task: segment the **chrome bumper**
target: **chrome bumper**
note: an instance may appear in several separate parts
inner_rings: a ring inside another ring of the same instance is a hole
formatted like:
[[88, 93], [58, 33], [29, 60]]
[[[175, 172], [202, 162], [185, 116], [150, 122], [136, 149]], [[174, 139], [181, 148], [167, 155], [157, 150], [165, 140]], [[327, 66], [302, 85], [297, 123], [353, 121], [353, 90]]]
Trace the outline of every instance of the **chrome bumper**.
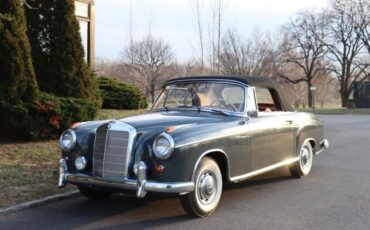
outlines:
[[107, 178], [91, 176], [83, 174], [74, 174], [68, 173], [67, 165], [65, 159], [60, 159], [59, 164], [59, 187], [63, 187], [68, 183], [79, 185], [87, 185], [98, 186], [108, 188], [113, 188], [127, 190], [136, 190], [137, 197], [141, 198], [145, 196], [148, 191], [152, 192], [185, 194], [194, 190], [194, 182], [164, 182], [150, 181], [146, 179], [146, 172], [147, 168], [144, 162], [140, 162], [138, 167], [137, 176], [138, 179], [120, 178]]
[[324, 139], [324, 140], [320, 142], [320, 150], [315, 153], [315, 155], [316, 155], [320, 154], [323, 150], [328, 149], [330, 145], [328, 140], [326, 139]]

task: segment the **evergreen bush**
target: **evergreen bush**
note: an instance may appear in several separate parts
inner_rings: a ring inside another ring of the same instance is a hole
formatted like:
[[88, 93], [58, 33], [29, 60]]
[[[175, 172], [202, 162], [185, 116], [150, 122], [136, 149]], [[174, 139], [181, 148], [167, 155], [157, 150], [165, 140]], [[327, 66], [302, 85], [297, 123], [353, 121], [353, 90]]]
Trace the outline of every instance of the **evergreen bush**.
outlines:
[[62, 97], [71, 97], [97, 100], [98, 94], [95, 92], [98, 90], [94, 73], [88, 66], [84, 59], [85, 55], [79, 30], [80, 30], [78, 21], [75, 15], [75, 11], [74, 0], [61, 0], [55, 1], [35, 0], [28, 3], [35, 9], [25, 7], [28, 24], [27, 32], [31, 43], [33, 62], [35, 69], [37, 80], [41, 91], [47, 92]]
[[0, 136], [9, 139], [28, 139], [32, 140], [43, 139], [57, 138], [61, 132], [69, 128], [73, 123], [83, 121], [93, 120], [100, 107], [100, 104], [86, 99], [82, 99], [62, 97], [57, 97], [53, 95], [45, 93], [41, 93], [39, 98], [32, 103], [26, 103], [20, 102], [15, 104], [9, 103], [4, 100], [0, 101], [0, 124], [2, 124], [2, 128], [0, 130]]
[[104, 77], [100, 77], [102, 78], [98, 78], [99, 87], [103, 101], [102, 108], [111, 109], [143, 109], [148, 106], [146, 97], [144, 95], [137, 87], [118, 82], [119, 81], [111, 79]]
[[[31, 58], [29, 41], [26, 34], [27, 27], [23, 8], [20, 0], [0, 0], [0, 13], [2, 16], [0, 19], [0, 100], [10, 103], [31, 102], [38, 96], [38, 90], [36, 80]], [[19, 112], [15, 107], [15, 111]]]

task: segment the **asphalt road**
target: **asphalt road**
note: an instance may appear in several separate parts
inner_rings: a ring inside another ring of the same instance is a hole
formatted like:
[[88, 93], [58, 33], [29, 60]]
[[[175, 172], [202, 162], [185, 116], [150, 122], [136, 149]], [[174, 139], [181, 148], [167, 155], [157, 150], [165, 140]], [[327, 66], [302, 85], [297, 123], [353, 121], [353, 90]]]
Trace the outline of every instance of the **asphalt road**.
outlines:
[[177, 197], [150, 197], [140, 200], [130, 196], [117, 196], [105, 201], [92, 202], [82, 197], [78, 197], [63, 201], [46, 205], [0, 217], [0, 229], [172, 229], [306, 229], [370, 229], [370, 116], [350, 115], [340, 115], [336, 116], [322, 116], [326, 124], [325, 133], [331, 144], [330, 149], [315, 157], [313, 168], [310, 175], [303, 179], [292, 179], [286, 167], [255, 180], [225, 187], [221, 202], [215, 213], [209, 217], [201, 219], [188, 217], [182, 209]]

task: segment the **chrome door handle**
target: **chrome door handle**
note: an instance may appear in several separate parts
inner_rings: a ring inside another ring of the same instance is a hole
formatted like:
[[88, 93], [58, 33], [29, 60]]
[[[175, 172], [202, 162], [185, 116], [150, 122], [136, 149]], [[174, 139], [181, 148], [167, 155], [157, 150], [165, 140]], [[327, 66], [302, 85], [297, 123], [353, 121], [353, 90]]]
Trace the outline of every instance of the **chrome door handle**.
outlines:
[[285, 122], [288, 124], [293, 124], [293, 121], [291, 120], [286, 120]]

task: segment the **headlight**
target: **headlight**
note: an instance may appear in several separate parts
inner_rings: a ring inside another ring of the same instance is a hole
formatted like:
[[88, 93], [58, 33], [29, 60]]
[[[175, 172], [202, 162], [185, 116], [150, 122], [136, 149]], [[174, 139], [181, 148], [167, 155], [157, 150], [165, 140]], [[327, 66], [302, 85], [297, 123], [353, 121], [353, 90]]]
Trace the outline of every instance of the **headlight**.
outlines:
[[76, 158], [75, 161], [75, 166], [77, 170], [82, 170], [86, 167], [87, 161], [85, 157], [81, 156], [80, 156]]
[[62, 133], [62, 135], [60, 137], [60, 146], [63, 151], [69, 151], [75, 146], [76, 142], [76, 134], [74, 130], [70, 129]]
[[165, 133], [163, 133], [159, 135], [154, 142], [153, 147], [154, 154], [160, 159], [166, 159], [170, 157], [173, 151], [174, 147], [174, 142], [172, 138], [169, 134]]

